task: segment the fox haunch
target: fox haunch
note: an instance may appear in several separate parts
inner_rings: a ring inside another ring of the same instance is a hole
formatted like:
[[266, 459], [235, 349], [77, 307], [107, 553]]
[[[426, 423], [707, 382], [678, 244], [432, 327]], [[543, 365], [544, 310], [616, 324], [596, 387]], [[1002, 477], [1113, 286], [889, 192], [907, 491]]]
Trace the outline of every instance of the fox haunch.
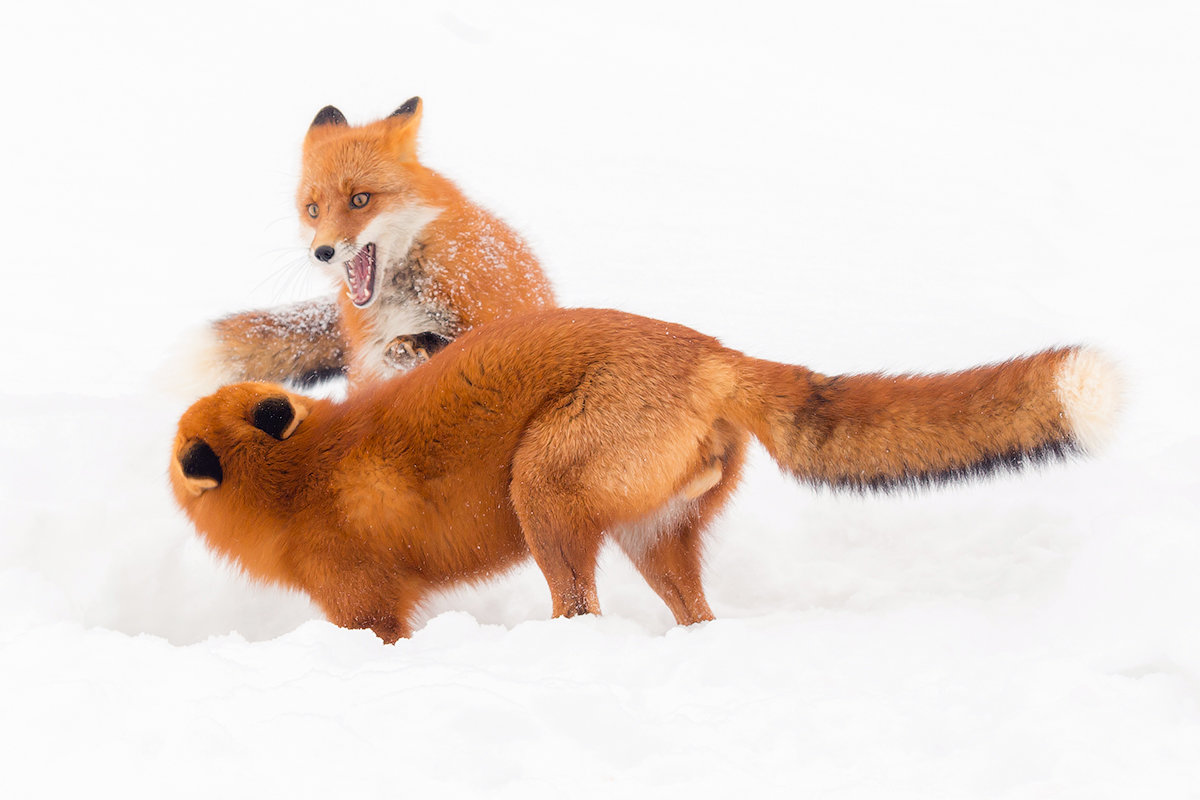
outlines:
[[255, 578], [304, 590], [339, 626], [371, 628], [387, 642], [411, 634], [413, 613], [432, 590], [487, 579], [532, 556], [549, 584], [554, 615], [598, 613], [595, 563], [604, 539], [613, 538], [683, 625], [713, 618], [701, 584], [702, 533], [735, 490], [749, 437], [756, 437], [782, 469], [804, 483], [857, 490], [925, 486], [1094, 450], [1112, 422], [1118, 393], [1115, 371], [1100, 354], [1085, 348], [1064, 348], [947, 375], [821, 375], [805, 368], [750, 358], [683, 326], [607, 310], [561, 309], [491, 324], [466, 333], [419, 369], [372, 386], [340, 403], [303, 397], [271, 384], [230, 385], [194, 404], [181, 418], [169, 469], [177, 500], [210, 545]]

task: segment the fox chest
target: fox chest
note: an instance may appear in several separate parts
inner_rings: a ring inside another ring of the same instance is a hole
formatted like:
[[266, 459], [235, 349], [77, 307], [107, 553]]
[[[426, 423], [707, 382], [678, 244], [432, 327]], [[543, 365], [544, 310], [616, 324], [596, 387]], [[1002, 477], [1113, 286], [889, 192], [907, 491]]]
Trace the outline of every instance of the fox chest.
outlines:
[[372, 381], [390, 378], [410, 366], [396, 359], [393, 344], [396, 337], [431, 332], [450, 337], [453, 331], [451, 315], [435, 304], [423, 301], [417, 294], [397, 302], [379, 303], [377, 308], [370, 309], [371, 314], [362, 314], [358, 325], [349, 325], [348, 337], [351, 341], [353, 351], [351, 359], [352, 379]]

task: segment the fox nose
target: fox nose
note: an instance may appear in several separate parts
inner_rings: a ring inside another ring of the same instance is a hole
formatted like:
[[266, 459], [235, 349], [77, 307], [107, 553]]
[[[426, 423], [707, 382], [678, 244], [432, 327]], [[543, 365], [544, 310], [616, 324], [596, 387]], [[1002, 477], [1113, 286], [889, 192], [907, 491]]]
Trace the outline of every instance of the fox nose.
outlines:
[[328, 245], [323, 245], [316, 248], [314, 252], [315, 257], [320, 261], [325, 262], [329, 262], [335, 253], [334, 248]]

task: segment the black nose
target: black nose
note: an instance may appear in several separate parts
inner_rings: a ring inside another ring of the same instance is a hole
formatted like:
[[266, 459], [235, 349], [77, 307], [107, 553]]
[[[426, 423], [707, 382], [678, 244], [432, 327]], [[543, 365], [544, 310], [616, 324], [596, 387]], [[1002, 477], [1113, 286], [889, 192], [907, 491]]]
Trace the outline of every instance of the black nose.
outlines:
[[320, 261], [325, 262], [329, 262], [333, 256], [335, 251], [333, 247], [327, 245], [323, 245], [316, 248], [314, 252], [315, 257]]

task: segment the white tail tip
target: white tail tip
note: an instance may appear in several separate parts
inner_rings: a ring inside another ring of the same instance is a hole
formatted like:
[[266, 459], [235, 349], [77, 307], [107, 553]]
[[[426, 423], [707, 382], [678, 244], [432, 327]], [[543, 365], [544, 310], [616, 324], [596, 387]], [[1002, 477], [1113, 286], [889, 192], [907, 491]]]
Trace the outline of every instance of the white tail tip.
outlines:
[[1083, 346], [1069, 354], [1062, 363], [1057, 374], [1056, 393], [1065, 414], [1073, 436], [1078, 445], [1089, 454], [1099, 451], [1111, 437], [1122, 404], [1123, 378], [1114, 361], [1100, 351]]
[[167, 360], [160, 368], [155, 377], [155, 383], [160, 390], [189, 402], [211, 393], [221, 386], [241, 379], [237, 372], [228, 364], [226, 350], [209, 324], [190, 331], [171, 347]]

